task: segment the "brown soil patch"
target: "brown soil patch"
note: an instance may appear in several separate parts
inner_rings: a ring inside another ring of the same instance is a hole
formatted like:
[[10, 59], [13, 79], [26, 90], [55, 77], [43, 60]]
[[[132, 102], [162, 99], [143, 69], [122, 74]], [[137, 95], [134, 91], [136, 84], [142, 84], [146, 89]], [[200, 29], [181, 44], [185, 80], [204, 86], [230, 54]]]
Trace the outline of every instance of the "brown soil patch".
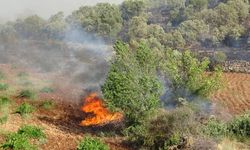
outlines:
[[231, 112], [235, 114], [239, 114], [250, 110], [250, 74], [236, 73], [224, 73], [223, 76], [223, 80], [225, 81], [225, 85], [224, 88], [215, 93], [212, 97], [213, 101], [216, 102], [221, 103]]

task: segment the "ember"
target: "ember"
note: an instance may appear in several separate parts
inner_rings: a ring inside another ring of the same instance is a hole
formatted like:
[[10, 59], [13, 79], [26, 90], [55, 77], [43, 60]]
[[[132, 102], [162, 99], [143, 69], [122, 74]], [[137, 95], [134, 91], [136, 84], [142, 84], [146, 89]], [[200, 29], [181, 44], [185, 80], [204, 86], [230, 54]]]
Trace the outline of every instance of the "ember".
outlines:
[[96, 93], [93, 93], [91, 94], [85, 98], [84, 104], [81, 109], [83, 112], [88, 113], [92, 113], [94, 116], [89, 117], [84, 120], [80, 123], [81, 126], [85, 126], [100, 125], [106, 124], [114, 121], [118, 121], [122, 119], [123, 117], [123, 115], [122, 114], [117, 112], [118, 113], [111, 113], [108, 109], [104, 107], [103, 100], [98, 97]]

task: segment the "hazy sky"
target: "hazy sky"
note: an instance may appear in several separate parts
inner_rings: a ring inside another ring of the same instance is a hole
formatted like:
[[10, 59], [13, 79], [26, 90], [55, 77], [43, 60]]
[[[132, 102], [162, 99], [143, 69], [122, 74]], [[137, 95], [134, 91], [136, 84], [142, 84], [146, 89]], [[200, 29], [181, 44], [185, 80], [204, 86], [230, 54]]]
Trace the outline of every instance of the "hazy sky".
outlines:
[[0, 20], [1, 22], [9, 20], [13, 20], [17, 18], [18, 17], [22, 17], [33, 14], [37, 14], [45, 18], [48, 18], [51, 14], [55, 14], [56, 12], [61, 11], [65, 12], [65, 15], [68, 15], [71, 11], [76, 9], [83, 5], [91, 5], [95, 4], [99, 2], [106, 2], [113, 3], [117, 4], [122, 2], [124, 0], [0, 0]]

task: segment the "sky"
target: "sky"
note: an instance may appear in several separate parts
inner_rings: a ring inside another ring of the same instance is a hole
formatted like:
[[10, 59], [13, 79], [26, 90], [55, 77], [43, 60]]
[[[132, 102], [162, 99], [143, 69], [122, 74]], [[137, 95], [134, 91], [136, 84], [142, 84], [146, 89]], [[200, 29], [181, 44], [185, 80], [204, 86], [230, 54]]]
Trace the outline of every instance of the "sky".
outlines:
[[67, 15], [74, 10], [75, 10], [81, 6], [86, 5], [93, 5], [100, 2], [107, 2], [115, 4], [119, 4], [124, 0], [0, 0], [0, 22], [5, 22], [10, 20], [14, 20], [19, 17], [23, 17], [34, 14], [38, 14], [40, 16], [44, 18], [47, 18], [53, 14], [54, 14], [60, 11], [63, 11], [65, 15]]

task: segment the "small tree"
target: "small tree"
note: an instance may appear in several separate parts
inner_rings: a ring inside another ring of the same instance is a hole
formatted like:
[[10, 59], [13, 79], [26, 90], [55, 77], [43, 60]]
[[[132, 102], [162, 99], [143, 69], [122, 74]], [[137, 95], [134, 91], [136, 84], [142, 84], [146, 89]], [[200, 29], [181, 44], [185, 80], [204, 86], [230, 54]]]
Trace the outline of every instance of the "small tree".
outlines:
[[216, 68], [214, 73], [213, 71], [213, 73], [206, 72], [207, 67], [208, 69], [209, 62], [208, 58], [204, 58], [202, 61], [200, 61], [194, 57], [190, 51], [184, 51], [183, 53], [177, 52], [179, 51], [168, 49], [170, 50], [165, 51], [163, 55], [163, 59], [160, 64], [161, 68], [162, 71], [165, 76], [170, 82], [170, 87], [173, 91], [173, 94], [178, 97], [185, 97], [187, 93], [186, 94], [187, 91], [189, 96], [190, 95], [209, 96], [211, 93], [219, 88], [221, 84], [220, 82], [221, 76], [221, 69]]
[[158, 79], [156, 75], [156, 65], [157, 59], [153, 51], [143, 44], [140, 44], [139, 48], [133, 51], [129, 49], [127, 45], [121, 42], [117, 42], [114, 47], [116, 52], [116, 56], [113, 62], [110, 70], [106, 80], [102, 87], [102, 91], [104, 95], [105, 101], [108, 107], [112, 110], [122, 111], [125, 114], [127, 126], [133, 126], [140, 125], [143, 120], [159, 106], [159, 100], [161, 93], [161, 84]]

